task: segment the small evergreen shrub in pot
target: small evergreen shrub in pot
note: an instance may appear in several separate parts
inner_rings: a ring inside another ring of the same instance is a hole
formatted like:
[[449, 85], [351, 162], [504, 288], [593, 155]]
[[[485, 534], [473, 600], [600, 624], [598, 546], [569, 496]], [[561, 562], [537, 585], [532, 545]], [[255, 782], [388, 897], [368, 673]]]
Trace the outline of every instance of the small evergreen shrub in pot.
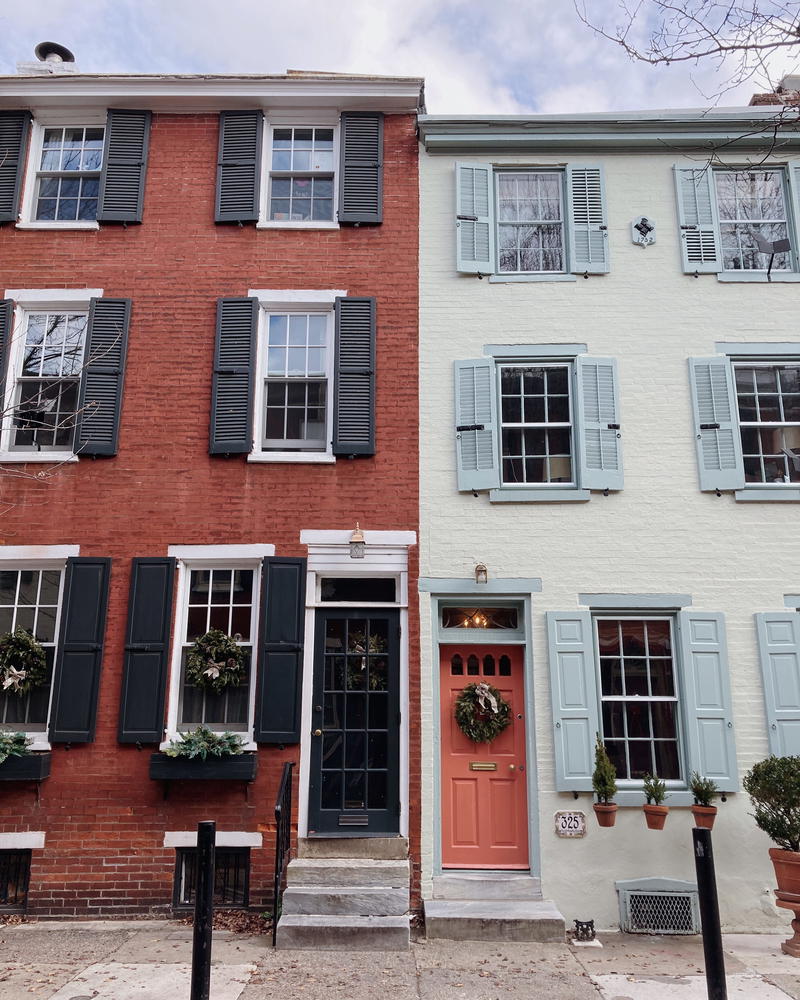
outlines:
[[696, 827], [712, 829], [717, 812], [717, 807], [712, 804], [714, 799], [718, 793], [718, 787], [712, 779], [703, 777], [696, 771], [691, 774], [689, 788], [693, 796], [694, 802], [691, 808]]
[[663, 803], [666, 796], [666, 786], [663, 780], [652, 774], [645, 774], [643, 778], [643, 786], [646, 802], [643, 807], [648, 829], [663, 830], [669, 810]]
[[612, 800], [617, 791], [616, 780], [616, 770], [608, 755], [603, 742], [598, 732], [596, 736], [595, 757], [595, 766], [592, 777], [592, 786], [598, 801], [592, 805], [600, 827], [614, 827], [618, 806]]
[[796, 895], [800, 894], [800, 756], [779, 757], [772, 755], [754, 766], [743, 778], [743, 787], [750, 797], [755, 810], [753, 815], [759, 828], [764, 831], [777, 846], [769, 850], [775, 871], [779, 891]]

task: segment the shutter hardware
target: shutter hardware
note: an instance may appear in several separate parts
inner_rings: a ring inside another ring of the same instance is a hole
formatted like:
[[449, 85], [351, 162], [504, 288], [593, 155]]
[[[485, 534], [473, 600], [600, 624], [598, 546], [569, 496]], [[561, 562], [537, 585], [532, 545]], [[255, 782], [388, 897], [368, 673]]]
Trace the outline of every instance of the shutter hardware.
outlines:
[[457, 220], [462, 221], [478, 221], [478, 216], [474, 215], [457, 215]]
[[706, 423], [704, 424], [700, 424], [700, 430], [720, 429], [720, 423]]
[[471, 425], [461, 425], [456, 427], [456, 432], [477, 431], [481, 431], [485, 429], [484, 424], [475, 424]]
[[610, 429], [615, 430], [620, 430], [621, 426], [619, 423], [610, 423], [607, 425], [609, 430]]

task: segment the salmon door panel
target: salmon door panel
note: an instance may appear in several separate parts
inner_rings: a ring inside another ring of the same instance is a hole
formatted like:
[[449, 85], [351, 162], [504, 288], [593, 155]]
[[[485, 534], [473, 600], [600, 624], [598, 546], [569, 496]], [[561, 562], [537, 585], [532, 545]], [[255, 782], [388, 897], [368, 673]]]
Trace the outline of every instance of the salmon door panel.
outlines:
[[[442, 790], [442, 863], [445, 868], [525, 869], [529, 868], [523, 650], [520, 646], [474, 647], [449, 645], [440, 647], [440, 675]], [[491, 743], [474, 743], [465, 736], [455, 720], [455, 706], [460, 693], [469, 684], [483, 682], [495, 687], [511, 707], [511, 724]]]

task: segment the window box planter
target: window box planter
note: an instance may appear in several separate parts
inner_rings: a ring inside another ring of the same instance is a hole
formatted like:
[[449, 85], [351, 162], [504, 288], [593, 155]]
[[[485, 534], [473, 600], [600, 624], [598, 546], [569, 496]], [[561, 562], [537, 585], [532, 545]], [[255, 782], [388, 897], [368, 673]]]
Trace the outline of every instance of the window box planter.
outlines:
[[204, 760], [174, 757], [161, 753], [155, 753], [151, 755], [149, 775], [151, 779], [168, 781], [179, 780], [216, 780], [253, 782], [257, 776], [258, 758], [256, 753], [247, 753], [225, 757], [209, 757]]
[[0, 764], [0, 781], [32, 781], [39, 782], [49, 777], [51, 766], [51, 752], [34, 753], [23, 756], [10, 756]]

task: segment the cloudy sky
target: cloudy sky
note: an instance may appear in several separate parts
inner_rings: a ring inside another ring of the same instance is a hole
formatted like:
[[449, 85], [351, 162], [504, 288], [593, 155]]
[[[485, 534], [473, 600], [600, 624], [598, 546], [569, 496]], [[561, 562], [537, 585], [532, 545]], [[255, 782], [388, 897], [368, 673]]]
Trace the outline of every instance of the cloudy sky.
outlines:
[[[631, 62], [619, 47], [594, 35], [578, 19], [571, 0], [508, 0], [494, 5], [471, 0], [235, 0], [0, 0], [0, 74], [14, 74], [17, 62], [33, 60], [33, 47], [41, 40], [58, 41], [71, 49], [84, 72], [177, 73], [280, 73], [290, 69], [425, 76], [428, 111], [439, 114], [546, 113], [705, 106], [720, 91], [724, 78], [710, 62], [696, 67], [684, 64], [659, 69]], [[586, 0], [594, 17], [612, 29], [618, 21], [618, 0]], [[753, 90], [767, 89], [759, 84], [745, 84], [723, 95], [723, 105], [746, 104]], [[791, 62], [773, 66], [773, 77], [798, 69]]]

